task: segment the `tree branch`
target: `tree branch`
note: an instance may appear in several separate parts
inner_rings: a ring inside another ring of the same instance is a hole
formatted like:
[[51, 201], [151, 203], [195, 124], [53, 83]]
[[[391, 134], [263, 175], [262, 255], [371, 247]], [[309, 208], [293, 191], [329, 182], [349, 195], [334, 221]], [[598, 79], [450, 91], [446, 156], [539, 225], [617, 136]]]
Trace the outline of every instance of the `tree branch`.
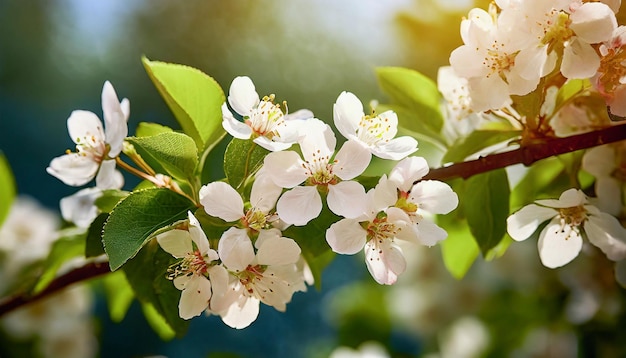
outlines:
[[474, 175], [520, 163], [528, 166], [537, 161], [553, 156], [615, 142], [626, 139], [626, 124], [621, 124], [596, 131], [563, 138], [546, 139], [538, 143], [525, 146], [511, 151], [486, 156], [475, 160], [458, 163], [445, 167], [433, 169], [422, 179], [441, 180], [446, 180], [456, 178], [461, 178], [466, 179]]
[[0, 317], [5, 314], [13, 310], [51, 295], [52, 294], [75, 283], [81, 282], [111, 272], [109, 266], [109, 262], [92, 262], [68, 272], [54, 279], [45, 289], [38, 293], [33, 295], [25, 294], [19, 294], [5, 298], [0, 301]]
[[[615, 142], [626, 139], [626, 123], [600, 130], [564, 138], [547, 139], [539, 143], [525, 146], [512, 151], [490, 155], [475, 160], [453, 164], [446, 167], [433, 169], [422, 179], [445, 180], [456, 178], [462, 178], [466, 179], [474, 175], [520, 163], [528, 166], [537, 161], [553, 156]], [[0, 301], [0, 316], [20, 307], [48, 296], [75, 283], [87, 280], [110, 272], [108, 262], [98, 262], [85, 265], [56, 278], [42, 291], [34, 295], [20, 294], [6, 298]]]

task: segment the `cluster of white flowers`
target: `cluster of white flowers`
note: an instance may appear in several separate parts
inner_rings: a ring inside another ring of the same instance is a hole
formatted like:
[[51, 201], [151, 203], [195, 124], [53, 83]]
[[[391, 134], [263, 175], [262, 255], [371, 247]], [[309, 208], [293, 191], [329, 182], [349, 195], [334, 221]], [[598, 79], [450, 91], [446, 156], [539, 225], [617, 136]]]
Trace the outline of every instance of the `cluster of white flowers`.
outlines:
[[474, 111], [498, 110], [512, 103], [511, 95], [526, 95], [536, 89], [541, 79], [553, 73], [559, 73], [566, 79], [593, 79], [596, 86], [605, 96], [613, 112], [619, 115], [625, 111], [620, 104], [624, 94], [622, 82], [624, 77], [622, 46], [622, 27], [618, 28], [614, 10], [620, 6], [611, 2], [610, 6], [603, 2], [584, 2], [580, 0], [543, 1], [539, 0], [498, 0], [487, 10], [473, 8], [461, 25], [461, 34], [464, 44], [451, 53], [450, 62], [456, 74], [466, 79], [472, 100], [471, 105]]
[[[428, 171], [428, 165], [422, 157], [406, 157], [417, 150], [417, 142], [411, 137], [396, 137], [398, 119], [394, 112], [366, 115], [361, 102], [353, 93], [342, 92], [334, 105], [334, 123], [346, 140], [339, 150], [335, 151], [337, 140], [329, 125], [314, 117], [309, 111], [301, 110], [295, 115], [285, 114], [273, 101], [275, 96], [267, 96], [261, 101], [249, 77], [236, 77], [231, 86], [227, 102], [222, 107], [224, 128], [236, 138], [249, 139], [270, 151], [255, 177], [248, 200], [226, 182], [214, 182], [204, 185], [199, 192], [200, 203], [207, 214], [223, 220], [231, 225], [219, 238], [217, 250], [213, 250], [196, 217], [190, 212], [187, 220], [174, 229], [157, 235], [157, 239], [162, 248], [181, 260], [169, 271], [176, 287], [182, 290], [178, 313], [186, 320], [204, 312], [219, 315], [226, 324], [235, 328], [244, 328], [256, 320], [261, 302], [284, 312], [294, 292], [306, 290], [306, 284], [312, 284], [312, 278], [298, 244], [292, 239], [283, 236], [282, 232], [291, 225], [302, 226], [316, 219], [323, 210], [323, 200], [333, 213], [343, 218], [327, 229], [326, 238], [332, 250], [341, 254], [355, 254], [364, 248], [367, 266], [375, 280], [382, 284], [393, 284], [404, 270], [405, 261], [396, 239], [432, 246], [448, 235], [429, 219], [428, 215], [448, 213], [458, 205], [457, 196], [448, 185], [437, 181], [419, 181]], [[388, 177], [383, 175], [378, 185], [367, 193], [363, 185], [353, 179], [363, 173], [370, 163], [372, 156], [400, 161]], [[293, 144], [298, 144], [299, 151], [288, 150]]]

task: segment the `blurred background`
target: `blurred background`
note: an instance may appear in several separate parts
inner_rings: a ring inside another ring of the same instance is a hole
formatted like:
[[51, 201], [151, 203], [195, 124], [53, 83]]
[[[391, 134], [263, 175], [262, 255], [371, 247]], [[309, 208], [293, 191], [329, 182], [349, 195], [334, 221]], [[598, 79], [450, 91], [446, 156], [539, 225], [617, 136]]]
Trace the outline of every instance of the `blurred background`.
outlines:
[[[66, 120], [73, 109], [85, 109], [101, 115], [100, 93], [105, 80], [111, 81], [119, 96], [131, 99], [130, 134], [141, 120], [179, 128], [145, 72], [140, 60], [143, 54], [150, 59], [191, 65], [214, 77], [226, 92], [233, 78], [242, 74], [251, 77], [261, 95], [275, 93], [278, 100], [287, 100], [291, 110], [310, 108], [321, 120], [332, 121], [332, 106], [341, 91], [351, 91], [364, 101], [385, 99], [376, 84], [375, 66], [400, 66], [413, 68], [435, 79], [438, 67], [448, 64], [449, 52], [460, 44], [459, 23], [470, 7], [486, 5], [487, 1], [455, 0], [355, 0], [277, 1], [261, 0], [217, 1], [118, 0], [96, 1], [66, 0], [0, 0], [0, 147], [14, 171], [20, 196], [34, 198], [43, 212], [58, 213], [58, 200], [77, 191], [44, 172], [51, 159], [74, 147], [67, 133]], [[477, 262], [463, 280], [457, 281], [444, 269], [438, 248], [414, 248], [407, 252], [409, 267], [395, 287], [379, 287], [368, 274], [361, 256], [339, 257], [324, 271], [322, 289], [295, 294], [285, 314], [264, 306], [256, 323], [242, 331], [227, 328], [216, 316], [193, 319], [187, 337], [163, 342], [148, 326], [136, 302], [120, 324], [111, 321], [97, 281], [79, 298], [80, 316], [87, 323], [78, 327], [89, 336], [79, 342], [79, 335], [59, 343], [64, 347], [83, 347], [75, 356], [126, 357], [323, 357], [360, 352], [397, 357], [459, 357], [502, 356], [525, 357], [626, 356], [623, 342], [626, 323], [623, 312], [623, 289], [615, 287], [608, 263], [593, 264], [602, 257], [574, 261], [566, 270], [548, 270], [540, 266], [533, 240], [526, 240], [494, 263]], [[40, 336], [22, 334], [18, 324], [28, 318], [19, 317], [4, 325], [0, 340], [0, 357], [36, 356], [33, 343], [46, 340]], [[46, 350], [45, 356], [72, 357], [62, 350]], [[76, 297], [76, 293], [52, 305], [56, 311]]]

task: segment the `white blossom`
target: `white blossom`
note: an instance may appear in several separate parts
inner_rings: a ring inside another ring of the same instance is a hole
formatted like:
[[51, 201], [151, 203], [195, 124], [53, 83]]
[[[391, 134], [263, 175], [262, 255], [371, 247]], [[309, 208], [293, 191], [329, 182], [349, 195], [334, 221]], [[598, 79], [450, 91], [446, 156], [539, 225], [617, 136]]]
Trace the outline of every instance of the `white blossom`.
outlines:
[[102, 189], [95, 187], [91, 187], [80, 190], [74, 194], [63, 198], [60, 201], [60, 208], [63, 219], [74, 224], [79, 227], [88, 228], [93, 221], [99, 214], [99, 210], [95, 203], [98, 198], [102, 196]]
[[102, 189], [114, 189], [121, 188], [123, 184], [123, 175], [116, 169], [115, 159], [121, 152], [124, 140], [128, 133], [127, 123], [130, 112], [129, 100], [125, 99], [120, 102], [111, 83], [107, 81], [104, 85], [102, 93], [102, 105], [105, 128], [97, 115], [92, 112], [81, 110], [73, 111], [67, 121], [68, 130], [71, 138], [76, 144], [76, 152], [68, 152], [64, 155], [53, 159], [47, 169], [48, 173], [56, 177], [68, 185], [75, 186], [81, 186], [96, 178], [96, 186]]
[[335, 125], [339, 131], [346, 139], [356, 141], [369, 148], [373, 155], [384, 159], [399, 160], [416, 151], [417, 149], [417, 142], [414, 138], [407, 136], [396, 138], [398, 122], [398, 118], [395, 112], [389, 110], [379, 114], [365, 115], [361, 101], [352, 93], [343, 91], [339, 96], [334, 105], [334, 121]]
[[561, 194], [558, 200], [548, 199], [535, 201], [535, 204], [528, 205], [507, 218], [507, 231], [512, 238], [517, 241], [524, 241], [533, 234], [543, 222], [550, 221], [540, 233], [538, 245], [540, 259], [544, 266], [554, 268], [562, 266], [573, 260], [581, 251], [583, 244], [583, 231], [591, 244], [597, 246], [611, 260], [616, 261], [626, 258], [626, 231], [615, 217], [601, 211], [594, 206], [589, 204], [587, 198], [583, 192], [577, 189], [569, 189]]
[[595, 177], [595, 192], [597, 196], [597, 206], [603, 211], [614, 216], [618, 216], [624, 212], [626, 204], [626, 142], [623, 141], [588, 149], [585, 153], [582, 160], [582, 168]]

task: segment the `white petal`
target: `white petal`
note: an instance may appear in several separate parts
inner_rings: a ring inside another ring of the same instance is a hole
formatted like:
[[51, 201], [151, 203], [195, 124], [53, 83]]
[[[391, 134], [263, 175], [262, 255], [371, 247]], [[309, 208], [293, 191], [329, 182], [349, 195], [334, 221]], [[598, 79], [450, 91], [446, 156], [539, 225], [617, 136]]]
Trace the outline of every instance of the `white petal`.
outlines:
[[254, 249], [251, 241], [247, 234], [247, 230], [232, 227], [225, 232], [224, 232], [219, 241], [218, 248], [219, 257], [227, 268], [232, 271], [237, 271], [237, 272], [245, 270], [250, 263], [254, 260], [255, 256]]
[[364, 214], [367, 209], [367, 198], [364, 187], [360, 183], [353, 181], [342, 181], [335, 185], [328, 185], [329, 191], [327, 198], [327, 203], [330, 210], [337, 215], [349, 218], [356, 218]]
[[187, 230], [173, 229], [157, 235], [156, 237], [157, 241], [163, 250], [169, 253], [176, 258], [180, 258], [184, 257], [188, 254], [193, 252], [192, 241], [190, 234]]
[[576, 34], [579, 38], [583, 39], [586, 43], [593, 44], [608, 41], [612, 36], [613, 32], [617, 27], [617, 23], [614, 12], [605, 4], [598, 2], [593, 3], [584, 3], [573, 12], [570, 16], [571, 23], [569, 26]]
[[68, 131], [71, 139], [77, 144], [83, 144], [85, 138], [92, 138], [97, 143], [105, 143], [105, 136], [102, 122], [100, 120], [97, 115], [92, 112], [81, 110], [74, 110], [71, 114], [67, 121]]
[[453, 210], [458, 206], [458, 196], [447, 183], [434, 180], [425, 180], [417, 183], [411, 190], [410, 197], [412, 202], [417, 203], [419, 208], [427, 212], [437, 214], [447, 214]]
[[566, 208], [575, 207], [584, 204], [586, 201], [586, 197], [582, 191], [578, 189], [572, 188], [567, 190], [561, 194], [558, 200], [550, 199], [540, 200], [536, 200], [535, 203], [552, 208]]
[[211, 216], [218, 217], [228, 222], [236, 221], [242, 218], [244, 214], [244, 203], [239, 193], [227, 183], [221, 182], [214, 182], [203, 186], [199, 191], [200, 202], [204, 207], [205, 211]]
[[439, 242], [447, 238], [448, 235], [446, 231], [434, 223], [426, 219], [421, 219], [419, 223], [413, 226], [417, 232], [417, 238], [421, 244], [428, 246], [433, 246]]
[[601, 249], [604, 254], [611, 260], [616, 261], [622, 260], [626, 258], [626, 229], [624, 229], [616, 218], [608, 214], [600, 212], [596, 215], [591, 216], [584, 224], [584, 229], [590, 242], [597, 247]]
[[212, 297], [210, 303], [210, 311], [219, 312], [226, 310], [237, 298], [237, 292], [233, 292], [229, 285], [229, 272], [221, 265], [215, 265], [208, 269], [209, 280], [211, 281], [212, 291]]
[[211, 295], [211, 283], [206, 277], [198, 275], [193, 275], [187, 283], [184, 290], [182, 291], [179, 303], [179, 316], [184, 319], [190, 319], [201, 314], [208, 306]]
[[374, 240], [370, 240], [365, 246], [365, 256], [367, 268], [374, 279], [380, 284], [390, 285], [395, 283], [399, 275], [405, 271], [406, 267], [406, 262], [401, 249], [389, 240], [384, 240], [380, 244], [376, 245]]
[[100, 210], [95, 205], [95, 200], [102, 195], [102, 190], [93, 187], [80, 190], [71, 196], [65, 197], [60, 200], [60, 208], [62, 217], [67, 221], [72, 222], [79, 227], [87, 228], [97, 216]]
[[263, 265], [283, 265], [296, 263], [300, 257], [301, 250], [297, 243], [292, 239], [281, 237], [276, 237], [265, 240], [259, 248], [257, 254], [257, 263]]
[[600, 58], [592, 46], [583, 42], [577, 38], [573, 38], [565, 48], [563, 54], [563, 58], [561, 66], [561, 72], [566, 78], [573, 79], [584, 79], [589, 78], [596, 74], [596, 72], [600, 65]]
[[616, 153], [612, 146], [608, 145], [604, 145], [588, 149], [585, 153], [582, 159], [582, 168], [596, 178], [610, 175], [616, 168]]
[[373, 154], [380, 158], [394, 160], [400, 160], [406, 157], [416, 151], [418, 143], [414, 138], [407, 136], [395, 138], [388, 142], [379, 144], [371, 150]]
[[322, 203], [321, 198], [316, 186], [297, 186], [283, 194], [278, 201], [276, 207], [280, 219], [289, 224], [300, 226], [305, 225], [311, 220], [319, 216], [322, 209]]
[[542, 231], [538, 243], [539, 254], [542, 264], [549, 268], [555, 268], [560, 267], [570, 262], [577, 257], [582, 248], [582, 237], [574, 231], [567, 224], [562, 229], [558, 218], [554, 218]]
[[229, 91], [228, 101], [232, 108], [239, 114], [243, 116], [249, 115], [250, 111], [260, 103], [260, 98], [251, 79], [246, 76], [238, 76], [232, 82]]
[[223, 118], [222, 123], [223, 128], [232, 136], [235, 138], [245, 140], [250, 138], [252, 134], [252, 129], [246, 124], [236, 119], [232, 114], [225, 103], [222, 106], [222, 114]]
[[250, 197], [250, 203], [251, 205], [264, 213], [267, 213], [274, 208], [277, 201], [282, 191], [282, 187], [275, 184], [269, 174], [264, 170], [256, 174], [255, 180], [252, 186]]
[[271, 152], [264, 159], [264, 167], [267, 173], [275, 184], [283, 188], [292, 188], [304, 182], [308, 177], [306, 170], [303, 167], [304, 162], [302, 161], [297, 153], [293, 151]]
[[209, 242], [205, 233], [202, 229], [200, 224], [196, 217], [189, 210], [188, 212], [189, 227], [188, 229], [190, 236], [192, 240], [196, 245], [200, 253], [204, 255], [208, 254], [210, 250]]
[[300, 133], [299, 144], [304, 160], [312, 163], [316, 161], [328, 161], [335, 151], [336, 143], [336, 138], [334, 132], [329, 125], [316, 118], [313, 118], [306, 121], [306, 125], [299, 130], [307, 132]]
[[173, 281], [174, 286], [179, 290], [184, 290], [187, 284], [191, 279], [194, 275], [182, 275], [174, 278]]
[[122, 108], [117, 95], [113, 87], [109, 81], [106, 81], [103, 87], [102, 94], [102, 102], [103, 114], [105, 125], [105, 131], [106, 141], [110, 146], [110, 150], [108, 156], [112, 158], [118, 156], [122, 149], [123, 141], [127, 137], [128, 133], [127, 117]]
[[595, 190], [597, 197], [597, 205], [602, 211], [618, 217], [622, 210], [622, 189], [623, 183], [612, 177], [601, 177], [596, 179], [595, 186]]
[[123, 113], [126, 120], [127, 121], [128, 121], [130, 114], [130, 101], [126, 98], [124, 98], [120, 103], [121, 109]]
[[481, 112], [491, 109], [499, 109], [511, 103], [510, 92], [508, 84], [498, 76], [492, 76], [487, 78], [468, 78], [468, 84], [472, 101], [472, 109], [477, 112]]
[[352, 140], [346, 141], [337, 153], [333, 167], [333, 173], [343, 180], [350, 180], [363, 173], [368, 166], [371, 160], [371, 153], [367, 147], [356, 141]]
[[265, 149], [269, 151], [274, 152], [286, 150], [292, 146], [292, 143], [278, 141], [274, 141], [264, 136], [259, 136], [252, 141]]
[[334, 119], [334, 124], [343, 136], [348, 139], [353, 137], [356, 133], [359, 123], [364, 116], [363, 106], [360, 100], [352, 93], [343, 91], [338, 97], [336, 102], [333, 107]]
[[429, 169], [427, 161], [422, 157], [413, 156], [400, 160], [395, 166], [390, 173], [388, 179], [394, 182], [401, 191], [407, 192], [413, 186], [413, 182], [420, 179], [428, 173]]
[[557, 212], [553, 209], [540, 206], [533, 204], [529, 204], [507, 218], [507, 232], [514, 240], [519, 241], [525, 240], [535, 232], [541, 223], [546, 221], [556, 216]]
[[68, 185], [73, 186], [80, 186], [86, 184], [94, 178], [100, 165], [91, 158], [77, 153], [72, 153], [54, 158], [46, 169], [49, 174], [54, 176]]
[[116, 161], [112, 159], [110, 160], [104, 160], [100, 165], [100, 167], [96, 176], [96, 186], [100, 189], [106, 190], [107, 189], [121, 189], [124, 183], [124, 179], [122, 173], [116, 169]]
[[358, 221], [351, 219], [343, 219], [333, 224], [326, 230], [326, 240], [333, 252], [341, 254], [353, 255], [362, 250], [366, 242], [367, 232], [363, 228]]
[[259, 311], [260, 301], [253, 297], [244, 297], [245, 301], [241, 303], [236, 303], [230, 306], [227, 312], [221, 315], [222, 321], [231, 328], [240, 329], [248, 327], [251, 323], [255, 321], [258, 316]]
[[397, 183], [387, 179], [386, 175], [382, 175], [378, 183], [374, 189], [369, 191], [371, 196], [369, 204], [368, 202], [369, 207], [372, 211], [376, 212], [382, 211], [393, 205], [397, 202], [398, 198], [398, 192]]

